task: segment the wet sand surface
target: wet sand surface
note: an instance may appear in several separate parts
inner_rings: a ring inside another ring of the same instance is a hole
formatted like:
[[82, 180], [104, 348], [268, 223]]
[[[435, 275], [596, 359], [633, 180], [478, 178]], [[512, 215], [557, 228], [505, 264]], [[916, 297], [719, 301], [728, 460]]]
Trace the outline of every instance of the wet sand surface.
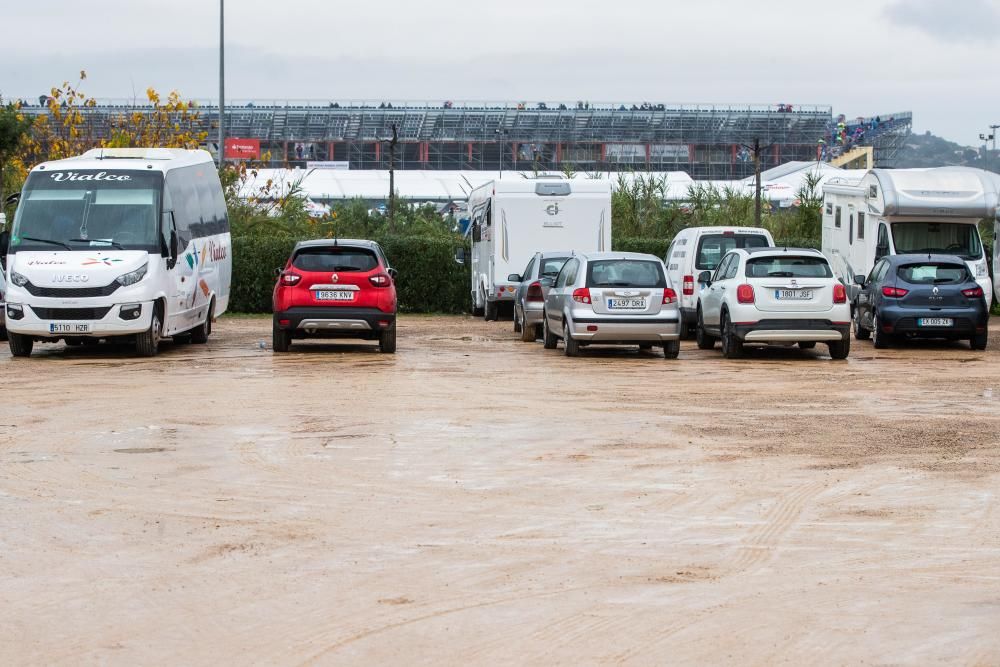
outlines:
[[0, 664], [777, 664], [1000, 664], [1000, 322], [987, 352], [971, 352], [965, 343], [922, 343], [883, 351], [855, 340], [849, 361], [833, 363], [824, 350], [768, 349], [731, 363], [686, 341], [676, 362], [634, 349], [588, 349], [576, 360], [516, 339], [509, 322], [413, 316], [401, 318], [397, 355], [380, 355], [371, 344], [303, 344], [286, 355], [272, 356], [268, 318], [222, 318], [208, 346], [164, 344], [159, 358], [134, 359], [128, 348], [40, 346], [27, 361], [0, 351], [5, 387], [0, 405]]

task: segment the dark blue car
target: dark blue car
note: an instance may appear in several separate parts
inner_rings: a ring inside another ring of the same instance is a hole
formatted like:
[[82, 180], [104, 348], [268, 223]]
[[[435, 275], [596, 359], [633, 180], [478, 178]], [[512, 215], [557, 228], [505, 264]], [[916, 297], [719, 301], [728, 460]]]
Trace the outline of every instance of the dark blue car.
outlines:
[[969, 340], [973, 350], [983, 350], [987, 347], [989, 311], [982, 288], [975, 280], [962, 260], [952, 255], [890, 255], [878, 261], [868, 276], [854, 276], [861, 289], [855, 301], [854, 325], [855, 337], [860, 340], [873, 339], [875, 348], [887, 348], [896, 340], [907, 338], [932, 338], [954, 340]]

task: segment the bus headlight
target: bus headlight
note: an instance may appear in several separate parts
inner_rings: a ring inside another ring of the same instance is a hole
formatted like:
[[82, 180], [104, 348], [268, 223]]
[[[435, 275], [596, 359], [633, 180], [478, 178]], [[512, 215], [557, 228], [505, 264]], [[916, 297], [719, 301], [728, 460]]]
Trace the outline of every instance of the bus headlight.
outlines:
[[11, 282], [15, 285], [19, 287], [23, 287], [29, 282], [27, 278], [15, 271], [11, 271], [10, 278]]
[[138, 283], [146, 275], [147, 271], [148, 263], [138, 269], [129, 273], [123, 274], [116, 279], [116, 282], [123, 286], [129, 286]]

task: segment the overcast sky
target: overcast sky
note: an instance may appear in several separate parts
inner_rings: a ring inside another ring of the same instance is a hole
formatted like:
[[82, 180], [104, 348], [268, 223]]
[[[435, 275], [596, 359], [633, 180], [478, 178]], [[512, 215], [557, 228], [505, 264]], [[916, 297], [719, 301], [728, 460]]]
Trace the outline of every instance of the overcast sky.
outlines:
[[[824, 104], [850, 116], [913, 110], [916, 131], [928, 130], [964, 144], [974, 144], [989, 124], [1000, 124], [1000, 0], [840, 0], [832, 3], [803, 0], [507, 0], [497, 3], [462, 0], [231, 0], [227, 2], [227, 99], [345, 99], [613, 101]], [[175, 88], [188, 98], [217, 98], [218, 3], [214, 0], [46, 0], [4, 4], [0, 34], [0, 93], [6, 98], [36, 96], [85, 69], [89, 74], [82, 90], [97, 97], [127, 98], [151, 85], [163, 91]]]

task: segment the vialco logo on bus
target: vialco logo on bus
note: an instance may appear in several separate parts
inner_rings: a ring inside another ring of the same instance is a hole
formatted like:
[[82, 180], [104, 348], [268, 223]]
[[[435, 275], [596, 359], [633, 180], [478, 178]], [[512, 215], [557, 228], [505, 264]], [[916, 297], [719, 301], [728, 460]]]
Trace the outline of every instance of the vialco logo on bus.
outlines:
[[54, 172], [49, 174], [50, 178], [56, 182], [71, 181], [100, 181], [111, 182], [116, 181], [125, 182], [131, 180], [131, 176], [124, 174], [116, 174], [103, 171], [95, 173], [81, 173], [70, 171], [65, 172]]

